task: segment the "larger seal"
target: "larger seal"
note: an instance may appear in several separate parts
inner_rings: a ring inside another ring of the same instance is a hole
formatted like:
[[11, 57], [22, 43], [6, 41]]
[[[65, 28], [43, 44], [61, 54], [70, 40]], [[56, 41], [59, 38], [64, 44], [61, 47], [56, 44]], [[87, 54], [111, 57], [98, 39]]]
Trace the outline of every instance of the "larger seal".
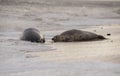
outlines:
[[23, 33], [21, 38], [20, 39], [22, 40], [34, 42], [45, 43], [45, 39], [43, 35], [39, 33], [41, 32], [40, 31], [34, 28], [27, 28], [29, 29], [25, 29]]
[[97, 34], [91, 32], [79, 30], [73, 29], [71, 30], [69, 30], [64, 32], [59, 35], [54, 36], [52, 39], [54, 42], [67, 42], [80, 41], [89, 41], [96, 40], [100, 40], [107, 39], [105, 37], [101, 35], [97, 35]]

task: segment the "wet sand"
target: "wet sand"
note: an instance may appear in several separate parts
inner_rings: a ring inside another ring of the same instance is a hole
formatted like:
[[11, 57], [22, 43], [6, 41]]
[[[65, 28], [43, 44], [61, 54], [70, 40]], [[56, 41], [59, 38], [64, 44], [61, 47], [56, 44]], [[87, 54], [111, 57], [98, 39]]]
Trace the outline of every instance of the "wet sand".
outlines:
[[[119, 71], [120, 65], [120, 58], [119, 60], [120, 54], [120, 50], [119, 52], [120, 46], [120, 34], [119, 36], [120, 30], [120, 25], [102, 25], [100, 26], [96, 26], [84, 29], [81, 30], [83, 30], [92, 31], [90, 32], [95, 32], [98, 34], [104, 35], [108, 39], [100, 41], [96, 41], [78, 42], [68, 42], [66, 43], [62, 42], [54, 43], [48, 38], [47, 42], [44, 44], [40, 44], [28, 42], [20, 41], [16, 39], [5, 41], [0, 43], [1, 47], [1, 52], [0, 61], [1, 59], [0, 66], [0, 75], [3, 76], [25, 76], [27, 75], [32, 76], [36, 75], [36, 76], [40, 75], [47, 76], [59, 76], [63, 75], [64, 76], [68, 75], [72, 76], [77, 75], [77, 76], [81, 75], [90, 76], [96, 75], [95, 76], [103, 75], [102, 76], [110, 75], [108, 76], [119, 76], [120, 74], [120, 69]], [[60, 34], [58, 33], [63, 32], [63, 30], [59, 31], [52, 31], [50, 32], [54, 32], [56, 34]], [[50, 30], [45, 32], [46, 35], [49, 34]], [[107, 36], [108, 33], [112, 34], [109, 36]]]
[[[0, 76], [83, 76], [116, 76], [120, 76], [120, 46], [120, 34], [119, 36], [120, 30], [120, 5], [119, 1], [117, 2], [112, 2], [102, 1], [98, 2], [96, 1], [80, 2], [79, 0], [75, 0], [74, 2], [71, 0], [70, 1], [66, 0], [58, 2], [53, 0], [50, 1], [46, 0], [42, 1], [38, 0], [21, 0], [15, 1], [17, 0], [11, 0], [9, 3], [9, 0], [5, 1], [1, 0], [0, 1], [4, 1], [0, 4]], [[77, 29], [89, 31], [94, 32], [98, 34], [104, 35], [108, 39], [100, 41], [75, 42], [69, 42], [53, 43], [51, 40], [52, 37], [64, 31], [70, 29]], [[46, 43], [44, 44], [33, 43], [25, 41], [20, 41], [20, 37], [24, 29], [29, 28], [29, 27], [33, 27], [38, 29], [42, 32], [41, 33], [45, 34], [46, 39]], [[112, 34], [108, 37], [107, 35], [108, 33]]]
[[[120, 60], [119, 59], [120, 54], [119, 49], [120, 49], [119, 45], [120, 39], [119, 40], [120, 34], [119, 36], [120, 31], [118, 30], [120, 30], [120, 26], [118, 25], [111, 25], [105, 26], [106, 25], [102, 26], [98, 26], [85, 29], [82, 30], [85, 30], [93, 32], [95, 31], [95, 33], [103, 35], [108, 39], [100, 41], [95, 41], [79, 42], [62, 42], [54, 43], [54, 42], [52, 43], [48, 42], [48, 44], [51, 44], [49, 45], [57, 50], [39, 53], [37, 52], [28, 53], [26, 53], [33, 56], [37, 56], [41, 58], [49, 61], [50, 60], [59, 62], [60, 61], [70, 61], [75, 60], [79, 61], [83, 60], [81, 61], [95, 60], [99, 61], [99, 60], [111, 62], [118, 62], [118, 64]], [[107, 36], [108, 33], [112, 34], [109, 36]], [[61, 32], [63, 32], [62, 30]]]

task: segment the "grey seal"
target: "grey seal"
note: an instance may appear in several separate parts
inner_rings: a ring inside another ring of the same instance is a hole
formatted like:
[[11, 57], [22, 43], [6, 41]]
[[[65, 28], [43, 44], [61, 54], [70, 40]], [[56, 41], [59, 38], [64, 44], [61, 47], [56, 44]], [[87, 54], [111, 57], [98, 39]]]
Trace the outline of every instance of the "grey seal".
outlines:
[[97, 35], [97, 34], [91, 32], [79, 30], [73, 29], [71, 30], [69, 30], [64, 32], [59, 35], [54, 36], [52, 39], [54, 42], [68, 42], [81, 41], [87, 41], [100, 40], [107, 39], [105, 37], [101, 35]]
[[20, 39], [26, 41], [36, 42], [41, 43], [45, 43], [45, 38], [44, 37], [40, 32], [40, 31], [34, 28], [27, 28], [29, 29], [25, 29]]

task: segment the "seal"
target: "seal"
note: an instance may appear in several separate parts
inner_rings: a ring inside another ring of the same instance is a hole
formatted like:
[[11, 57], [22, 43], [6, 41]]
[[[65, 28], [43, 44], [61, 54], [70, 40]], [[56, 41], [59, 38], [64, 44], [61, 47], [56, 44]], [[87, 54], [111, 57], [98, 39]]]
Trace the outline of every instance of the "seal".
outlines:
[[79, 30], [73, 29], [71, 30], [69, 30], [64, 32], [59, 35], [54, 36], [52, 39], [54, 42], [68, 42], [81, 41], [87, 41], [100, 40], [107, 39], [105, 37], [101, 35], [97, 35], [97, 34], [91, 32]]
[[45, 43], [45, 39], [43, 35], [39, 33], [41, 32], [40, 31], [34, 28], [27, 28], [29, 29], [25, 29], [20, 39], [26, 41], [36, 42], [41, 43]]

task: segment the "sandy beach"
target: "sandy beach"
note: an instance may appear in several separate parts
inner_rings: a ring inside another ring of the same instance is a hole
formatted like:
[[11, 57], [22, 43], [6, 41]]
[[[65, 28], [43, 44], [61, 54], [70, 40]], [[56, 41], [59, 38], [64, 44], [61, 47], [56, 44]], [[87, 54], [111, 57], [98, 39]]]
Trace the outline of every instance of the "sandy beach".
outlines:
[[[0, 0], [0, 76], [120, 76], [120, 34], [120, 2], [119, 0], [111, 1], [113, 0], [101, 1], [94, 1], [86, 0], [88, 1], [74, 0], [65, 0], [61, 1], [57, 0], [16, 0]], [[60, 42], [56, 43], [52, 42], [51, 38], [54, 36], [63, 32], [71, 29], [75, 29], [88, 31], [96, 33], [104, 36], [108, 39], [104, 40], [98, 41], [74, 42]], [[28, 42], [29, 41], [22, 41], [21, 42], [20, 37], [22, 33], [26, 28], [28, 28], [33, 27], [38, 29], [43, 34], [44, 34], [46, 39], [46, 43], [44, 44]], [[106, 35], [110, 33], [110, 36]]]
[[[98, 34], [104, 35], [107, 39], [105, 40], [99, 41], [95, 41], [79, 42], [66, 42], [68, 43], [64, 42], [52, 43], [51, 42], [45, 43], [47, 44], [51, 44], [49, 45], [55, 49], [56, 50], [45, 52], [40, 53], [38, 52], [29, 52], [25, 54], [32, 56], [30, 57], [32, 57], [36, 56], [41, 58], [45, 60], [56, 61], [56, 62], [63, 61], [61, 62], [76, 61], [87, 61], [91, 60], [96, 61], [106, 61], [115, 63], [117, 62], [118, 64], [120, 60], [119, 57], [120, 54], [119, 49], [120, 49], [119, 45], [120, 39], [119, 40], [120, 26], [118, 25], [105, 25], [101, 26], [98, 26], [85, 29], [81, 29], [84, 30], [94, 32], [94, 31]], [[112, 36], [107, 36], [108, 33], [112, 34], [110, 35]]]
[[[65, 42], [54, 43], [50, 40], [49, 40], [44, 44], [40, 44], [28, 42], [24, 42], [18, 41], [17, 40], [13, 42], [13, 40], [7, 41], [1, 42], [1, 58], [0, 67], [1, 65], [0, 74], [2, 76], [25, 76], [27, 75], [32, 76], [36, 75], [36, 76], [40, 75], [47, 76], [51, 75], [52, 76], [59, 76], [63, 75], [64, 76], [68, 75], [72, 76], [77, 75], [77, 76], [81, 75], [90, 76], [94, 75], [97, 76], [103, 76], [107, 75], [112, 76], [119, 76], [120, 74], [120, 69], [119, 71], [120, 65], [120, 50], [119, 52], [120, 46], [119, 48], [120, 42], [120, 38], [119, 40], [120, 34], [119, 36], [120, 30], [120, 25], [103, 25], [99, 26], [96, 26], [84, 29], [81, 30], [83, 30], [92, 31], [90, 32], [95, 32], [98, 34], [104, 35], [107, 39], [106, 40], [98, 41], [78, 42], [69, 42], [65, 43]], [[109, 33], [112, 35], [108, 36], [107, 37], [107, 33]], [[55, 31], [58, 33], [63, 31]], [[48, 32], [49, 31], [44, 32], [47, 34]], [[50, 32], [56, 32], [54, 31], [53, 31]]]

